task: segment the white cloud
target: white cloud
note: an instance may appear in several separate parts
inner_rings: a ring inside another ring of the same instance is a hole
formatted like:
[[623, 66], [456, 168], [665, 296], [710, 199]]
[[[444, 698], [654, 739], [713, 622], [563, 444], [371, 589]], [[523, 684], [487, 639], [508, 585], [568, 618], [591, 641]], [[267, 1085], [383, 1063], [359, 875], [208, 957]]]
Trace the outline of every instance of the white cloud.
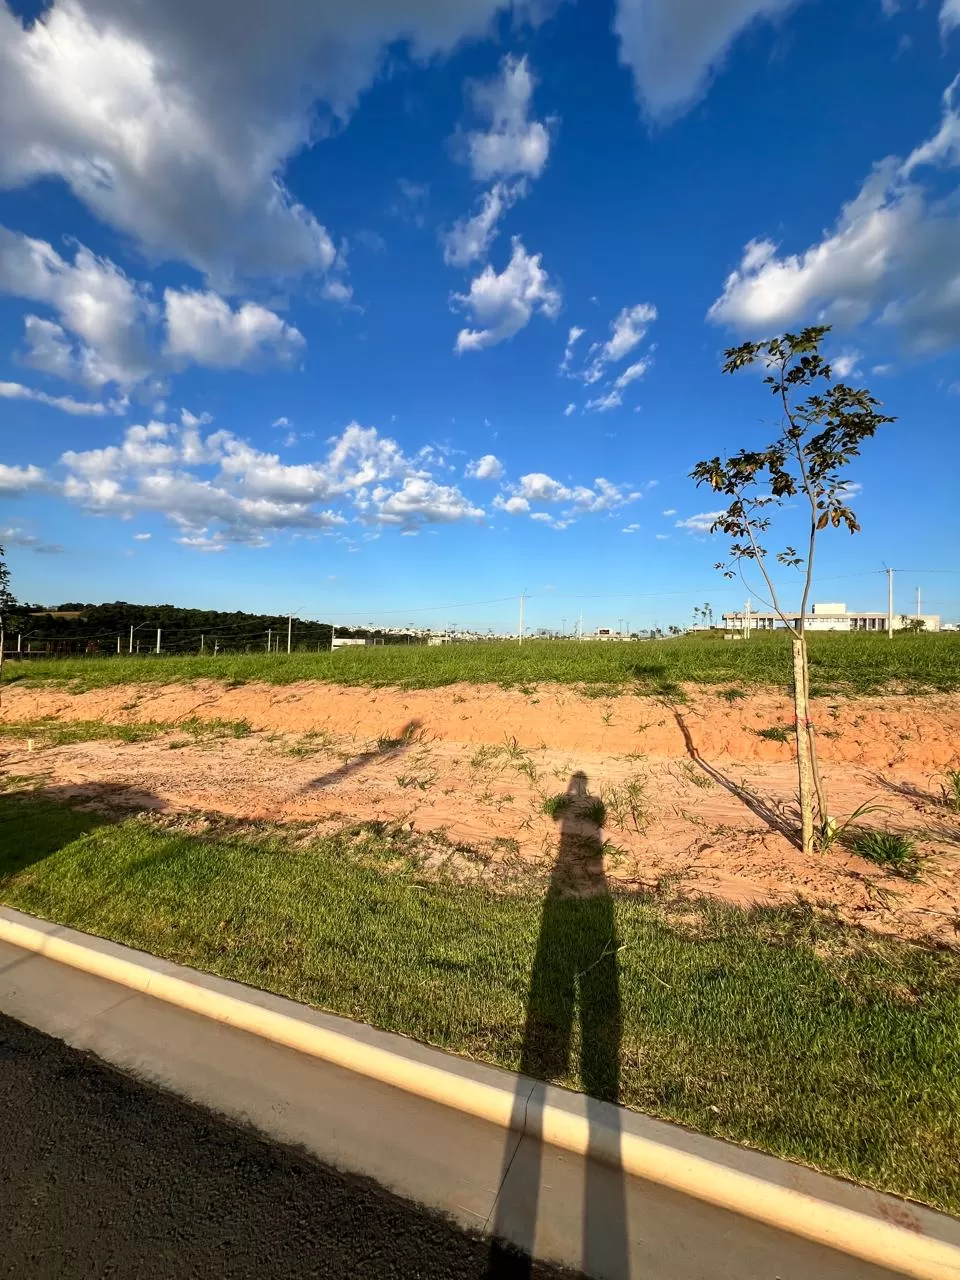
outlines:
[[569, 402], [564, 410], [564, 416], [571, 416], [575, 412], [576, 406], [574, 402]]
[[502, 463], [495, 455], [487, 454], [474, 461], [469, 462], [465, 469], [465, 475], [469, 478], [492, 480], [500, 479], [504, 473], [504, 468]]
[[474, 177], [480, 181], [522, 175], [536, 178], [546, 164], [550, 147], [550, 134], [544, 123], [528, 118], [535, 84], [526, 56], [518, 59], [507, 54], [501, 62], [500, 74], [493, 79], [473, 85], [471, 95], [476, 110], [489, 120], [489, 130], [468, 132], [466, 139], [469, 160]]
[[623, 402], [623, 391], [632, 382], [643, 376], [650, 367], [651, 359], [649, 355], [633, 362], [615, 378], [610, 379], [610, 366], [624, 359], [645, 338], [650, 326], [657, 318], [657, 308], [651, 303], [639, 303], [622, 309], [610, 324], [611, 336], [605, 343], [594, 341], [589, 348], [584, 364], [577, 370], [572, 367], [574, 347], [586, 330], [577, 326], [571, 327], [559, 373], [577, 379], [590, 386], [607, 379], [604, 387], [585, 404], [587, 411], [605, 412], [621, 406]]
[[642, 526], [637, 523], [633, 523], [621, 529], [623, 534], [633, 534], [641, 531]]
[[501, 495], [497, 495], [493, 502], [495, 508], [502, 510], [511, 515], [527, 514], [530, 510], [530, 505], [528, 500], [522, 496], [516, 495], [505, 497]]
[[618, 0], [614, 29], [620, 41], [620, 58], [633, 72], [637, 96], [650, 116], [676, 116], [705, 93], [711, 73], [719, 69], [729, 48], [740, 33], [763, 19], [771, 21], [788, 11], [797, 0]]
[[[156, 309], [147, 291], [128, 278], [116, 265], [77, 245], [72, 264], [62, 257], [45, 241], [33, 239], [0, 227], [0, 291], [48, 305], [59, 314], [59, 326], [28, 315], [26, 325], [30, 349], [26, 360], [48, 372], [56, 372], [97, 388], [109, 383], [128, 387], [148, 376], [153, 366], [145, 327], [156, 318]], [[80, 341], [75, 343], [67, 338], [64, 327]], [[4, 20], [0, 10], [0, 27]]]
[[497, 274], [489, 263], [471, 282], [469, 293], [465, 295], [454, 295], [454, 300], [468, 311], [479, 328], [464, 328], [458, 333], [455, 348], [458, 353], [485, 348], [510, 338], [528, 324], [535, 311], [555, 319], [561, 304], [561, 294], [550, 282], [546, 271], [541, 267], [541, 255], [528, 255], [518, 237], [514, 237], [511, 259], [502, 273]]
[[274, 420], [271, 424], [272, 427], [277, 428], [285, 428], [290, 425], [288, 417], [282, 416]]
[[170, 357], [214, 368], [242, 368], [266, 359], [288, 364], [298, 357], [305, 347], [303, 336], [294, 326], [286, 324], [274, 312], [248, 301], [235, 310], [217, 293], [169, 289], [163, 294], [167, 324], [165, 350]]
[[960, 25], [960, 0], [943, 0], [939, 18], [941, 34], [945, 37]]
[[[178, 542], [197, 550], [215, 552], [236, 544], [266, 546], [268, 534], [279, 531], [331, 531], [345, 525], [351, 517], [366, 524], [407, 528], [482, 518], [484, 511], [469, 501], [456, 486], [437, 482], [421, 464], [428, 450], [409, 458], [393, 439], [381, 436], [375, 428], [352, 423], [328, 442], [324, 455], [311, 462], [287, 466], [276, 454], [260, 451], [228, 430], [202, 431], [209, 423], [184, 409], [180, 426], [159, 422], [129, 427], [118, 444], [96, 449], [65, 452], [60, 460], [67, 474], [61, 489], [68, 499], [95, 513], [130, 518], [143, 512], [160, 512], [176, 526]], [[32, 477], [10, 476], [11, 487], [23, 489]], [[37, 471], [34, 488], [46, 479]]]
[[565, 374], [569, 372], [574, 353], [574, 349], [578, 341], [586, 332], [585, 328], [575, 325], [570, 327], [562, 361], [559, 367], [559, 372]]
[[75, 416], [102, 416], [110, 414], [122, 414], [126, 411], [127, 403], [125, 399], [96, 402], [79, 401], [71, 396], [55, 396], [15, 382], [0, 382], [0, 399], [22, 399], [41, 403]]
[[62, 554], [65, 549], [61, 544], [46, 542], [25, 530], [17, 527], [0, 529], [0, 545], [5, 546], [13, 545], [30, 550], [38, 554]]
[[44, 470], [34, 465], [29, 465], [25, 467], [13, 466], [0, 463], [0, 494], [10, 497], [19, 495], [26, 492], [41, 490], [49, 487], [49, 482]]
[[407, 477], [399, 490], [391, 491], [381, 487], [373, 491], [373, 517], [378, 523], [396, 525], [408, 529], [415, 524], [452, 523], [466, 518], [479, 520], [484, 514], [483, 510], [471, 504], [456, 486], [444, 486], [428, 478]]
[[779, 256], [776, 244], [764, 238], [747, 244], [739, 267], [728, 276], [723, 292], [710, 309], [709, 317], [749, 332], [767, 332], [812, 317], [848, 326], [869, 321], [900, 330], [908, 347], [920, 352], [937, 352], [960, 343], [960, 215], [957, 211], [958, 188], [945, 198], [938, 183], [936, 196], [920, 180], [934, 168], [947, 170], [960, 166], [960, 109], [957, 104], [960, 77], [956, 78], [943, 95], [944, 109], [940, 129], [903, 161], [891, 156], [875, 166], [856, 197], [844, 207], [834, 229], [816, 244], [799, 253]]
[[684, 529], [693, 533], [709, 533], [715, 520], [725, 513], [722, 510], [695, 514], [685, 519], [676, 521], [675, 527]]
[[614, 362], [618, 361], [631, 351], [645, 336], [651, 323], [657, 319], [657, 309], [653, 304], [641, 303], [631, 307], [624, 307], [612, 323], [612, 336], [604, 346], [603, 353], [605, 361]]
[[545, 473], [534, 472], [521, 476], [519, 483], [508, 487], [509, 498], [499, 494], [493, 505], [512, 514], [527, 514], [532, 503], [552, 505], [565, 504], [569, 507], [562, 515], [568, 518], [581, 513], [598, 513], [612, 511], [641, 497], [642, 493], [630, 491], [627, 485], [616, 485], [601, 476], [595, 479], [592, 487], [584, 485], [568, 486]]
[[616, 379], [614, 384], [617, 389], [622, 390], [631, 382], [642, 377], [648, 370], [650, 363], [649, 358], [645, 358], [635, 362], [626, 368]]
[[403, 5], [371, 0], [340, 4], [301, 0], [275, 0], [266, 21], [262, 5], [221, 0], [169, 0], [162, 4], [129, 4], [121, 0], [58, 0], [27, 28], [6, 5], [0, 6], [0, 186], [17, 187], [46, 176], [59, 177], [99, 218], [134, 237], [151, 255], [190, 263], [224, 289], [233, 273], [290, 276], [329, 267], [336, 256], [330, 235], [311, 212], [295, 201], [281, 178], [288, 159], [348, 116], [382, 67], [389, 48], [401, 40], [418, 61], [451, 51], [463, 38], [483, 35], [505, 0], [467, 0], [454, 6], [439, 0], [417, 0]]
[[662, 513], [664, 517], [670, 517], [676, 515], [676, 509], [670, 508], [669, 509], [665, 509]]
[[[261, 305], [247, 302], [235, 308], [215, 292], [166, 289], [161, 309], [147, 287], [128, 278], [114, 263], [77, 244], [72, 264], [55, 251], [50, 244], [0, 227], [0, 291], [48, 305], [58, 314], [58, 323], [31, 314], [25, 317], [27, 348], [23, 362], [40, 371], [99, 390], [110, 384], [127, 390], [187, 361], [219, 368], [237, 368], [271, 361], [289, 364], [302, 350], [305, 342], [298, 330]], [[110, 401], [104, 409], [82, 408], [68, 396], [45, 400], [72, 413], [124, 412], [123, 400]], [[43, 399], [39, 392], [29, 398]]]
[[670, 535], [658, 533], [654, 535], [656, 540], [670, 540]]
[[620, 406], [622, 402], [622, 396], [619, 390], [614, 387], [604, 394], [590, 399], [586, 402], [585, 407], [588, 411], [605, 412]]
[[499, 181], [480, 197], [480, 208], [472, 217], [459, 219], [443, 238], [443, 261], [449, 265], [463, 267], [486, 257], [488, 250], [498, 231], [498, 224], [501, 217], [526, 191], [526, 184], [522, 181], [511, 185]]
[[548, 527], [558, 531], [566, 529], [574, 522], [570, 519], [559, 519], [546, 512], [534, 512], [529, 515], [532, 521], [544, 524]]
[[829, 360], [835, 378], [843, 379], [860, 376], [859, 362], [862, 355], [858, 350], [843, 351]]
[[141, 532], [133, 535], [134, 540], [140, 541], [144, 541], [152, 539], [152, 534], [148, 532]]

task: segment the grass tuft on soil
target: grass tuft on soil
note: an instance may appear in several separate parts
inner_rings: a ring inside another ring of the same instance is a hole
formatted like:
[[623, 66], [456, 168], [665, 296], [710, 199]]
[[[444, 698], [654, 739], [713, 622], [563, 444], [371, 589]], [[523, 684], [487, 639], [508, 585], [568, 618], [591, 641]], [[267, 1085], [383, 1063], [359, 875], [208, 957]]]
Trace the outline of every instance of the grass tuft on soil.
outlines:
[[[181, 682], [204, 678], [220, 680], [234, 688], [255, 680], [280, 685], [308, 679], [358, 686], [439, 687], [459, 682], [496, 683], [529, 691], [539, 683], [575, 684], [592, 696], [605, 697], [627, 688], [641, 694], [677, 698], [683, 684], [729, 685], [723, 697], [750, 687], [785, 687], [791, 679], [791, 650], [786, 635], [757, 635], [748, 642], [724, 642], [720, 633], [710, 637], [683, 637], [671, 640], [615, 643], [536, 640], [520, 646], [504, 641], [428, 646], [384, 646], [348, 648], [331, 653], [227, 654], [200, 656], [87, 657], [6, 663], [5, 681], [68, 683], [80, 689], [144, 682]], [[862, 634], [811, 633], [809, 639], [811, 679], [819, 692], [869, 693], [889, 689], [913, 692], [960, 690], [960, 633], [879, 636]]]
[[184, 734], [193, 741], [230, 737], [245, 737], [252, 731], [246, 720], [231, 721], [214, 718], [205, 720], [195, 717], [175, 722], [150, 721], [134, 724], [125, 724], [94, 720], [60, 721], [55, 716], [24, 721], [0, 721], [0, 736], [31, 740], [41, 747], [56, 747], [91, 741], [113, 740], [128, 743], [138, 743], [165, 735]]
[[[956, 1212], [960, 1210], [960, 957], [863, 935], [805, 907], [743, 911], [711, 904], [621, 895], [556, 909], [540, 991], [561, 1021], [578, 995], [559, 963], [572, 947], [617, 956], [622, 1027], [619, 1042], [620, 1100], [630, 1106]], [[454, 883], [428, 871], [420, 838], [380, 824], [346, 828], [330, 835], [198, 819], [125, 818], [72, 809], [27, 790], [0, 796], [0, 900], [22, 910], [509, 1068], [520, 1065], [530, 983], [545, 901], [531, 893], [503, 894]], [[555, 1079], [566, 1086], [583, 1087], [581, 1047], [575, 1019], [571, 1054]], [[616, 999], [585, 975], [601, 971], [584, 962], [573, 983], [599, 1001]], [[593, 1007], [594, 1024], [612, 1011]]]

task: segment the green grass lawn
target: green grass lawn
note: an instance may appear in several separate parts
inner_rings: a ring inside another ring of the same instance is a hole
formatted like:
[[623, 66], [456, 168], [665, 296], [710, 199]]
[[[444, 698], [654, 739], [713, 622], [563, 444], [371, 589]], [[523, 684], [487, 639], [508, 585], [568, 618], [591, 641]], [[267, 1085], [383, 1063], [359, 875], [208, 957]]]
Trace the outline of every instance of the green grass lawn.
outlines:
[[475, 1057], [590, 1090], [648, 1112], [950, 1210], [960, 1212], [960, 956], [880, 941], [798, 908], [749, 912], [624, 895], [581, 900], [495, 893], [429, 878], [422, 865], [417, 838], [374, 828], [350, 828], [327, 838], [228, 825], [204, 831], [141, 817], [120, 821], [59, 806], [35, 791], [0, 795], [0, 900], [22, 910]]
[[[397, 685], [412, 688], [438, 687], [461, 681], [519, 686], [547, 682], [583, 684], [601, 690], [629, 686], [640, 692], [669, 693], [682, 683], [727, 684], [735, 687], [786, 686], [790, 679], [789, 639], [784, 635], [755, 636], [748, 642], [726, 642], [719, 637], [688, 637], [665, 641], [617, 643], [554, 641], [464, 643], [446, 646], [390, 646], [345, 649], [333, 653], [253, 654], [141, 657], [90, 657], [7, 664], [6, 679], [31, 683], [68, 682], [83, 689], [135, 682], [172, 682], [211, 677], [232, 684], [256, 681], [283, 684], [304, 679], [364, 686]], [[912, 691], [960, 689], [960, 633], [884, 636], [821, 633], [809, 636], [813, 691], [871, 692], [892, 686]]]

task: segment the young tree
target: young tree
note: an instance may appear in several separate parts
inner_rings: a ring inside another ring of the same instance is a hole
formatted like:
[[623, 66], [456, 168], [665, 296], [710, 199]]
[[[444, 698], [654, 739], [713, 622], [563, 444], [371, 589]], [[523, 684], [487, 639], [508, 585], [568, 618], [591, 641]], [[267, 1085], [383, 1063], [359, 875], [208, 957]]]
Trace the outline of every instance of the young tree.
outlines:
[[5, 643], [6, 620], [11, 611], [16, 608], [16, 601], [10, 589], [10, 578], [9, 569], [5, 561], [5, 552], [3, 546], [0, 546], [0, 679], [2, 681]]
[[[831, 829], [826, 796], [818, 768], [814, 726], [810, 717], [806, 621], [818, 533], [845, 525], [853, 535], [861, 528], [849, 504], [850, 484], [841, 477], [842, 469], [859, 455], [861, 443], [895, 418], [879, 413], [880, 402], [865, 389], [832, 382], [832, 370], [819, 351], [829, 326], [815, 326], [760, 342], [750, 342], [726, 350], [723, 372], [732, 373], [760, 361], [768, 371], [764, 381], [778, 401], [780, 431], [771, 444], [760, 450], [742, 449], [730, 458], [715, 457], [698, 463], [691, 473], [692, 479], [731, 499], [729, 507], [715, 520], [711, 531], [721, 531], [732, 539], [727, 560], [715, 566], [731, 578], [744, 560], [755, 562], [763, 577], [774, 608], [792, 641], [794, 705], [803, 848], [807, 853], [825, 844]], [[805, 508], [806, 548], [802, 554], [789, 544], [774, 554], [782, 565], [804, 568], [799, 615], [786, 615], [770, 573], [765, 538], [771, 526], [770, 509], [783, 507], [797, 497]]]

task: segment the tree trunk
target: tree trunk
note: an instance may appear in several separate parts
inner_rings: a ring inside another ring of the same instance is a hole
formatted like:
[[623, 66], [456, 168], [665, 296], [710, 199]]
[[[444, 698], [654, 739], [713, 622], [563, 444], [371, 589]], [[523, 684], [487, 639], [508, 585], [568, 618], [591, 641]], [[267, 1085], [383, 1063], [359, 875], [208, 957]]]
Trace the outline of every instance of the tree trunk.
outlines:
[[814, 816], [815, 798], [814, 775], [811, 757], [811, 740], [808, 728], [808, 698], [806, 676], [806, 648], [804, 638], [795, 634], [792, 638], [794, 706], [801, 817], [802, 846], [804, 853], [813, 853], [815, 848], [815, 820]]
[[802, 649], [805, 701], [807, 710], [806, 727], [809, 745], [809, 755], [811, 771], [816, 800], [820, 830], [826, 832], [830, 821], [826, 794], [820, 773], [817, 755], [815, 728], [810, 713], [809, 674], [808, 655], [805, 640]]

